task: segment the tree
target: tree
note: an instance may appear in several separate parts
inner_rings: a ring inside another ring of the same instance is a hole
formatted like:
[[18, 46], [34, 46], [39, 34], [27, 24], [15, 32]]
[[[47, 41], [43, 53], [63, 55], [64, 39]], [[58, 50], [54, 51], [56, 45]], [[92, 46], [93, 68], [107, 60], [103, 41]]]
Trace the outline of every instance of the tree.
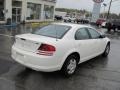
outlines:
[[80, 13], [78, 12], [82, 13], [85, 13], [89, 11], [83, 10], [74, 9], [62, 8], [57, 8], [54, 10], [58, 11], [70, 13], [71, 12], [75, 12]]
[[[120, 14], [110, 13], [109, 15], [109, 19], [120, 19]], [[104, 14], [106, 18], [107, 16], [107, 11], [106, 13], [102, 13], [100, 14], [100, 18], [103, 18], [103, 14]]]

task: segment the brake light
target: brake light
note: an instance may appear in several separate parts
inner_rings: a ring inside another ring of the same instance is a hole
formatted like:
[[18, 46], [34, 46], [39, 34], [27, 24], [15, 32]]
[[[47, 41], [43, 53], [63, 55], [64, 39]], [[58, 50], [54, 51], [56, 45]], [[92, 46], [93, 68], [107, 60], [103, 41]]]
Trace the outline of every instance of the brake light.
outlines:
[[56, 50], [56, 48], [54, 46], [46, 44], [41, 44], [41, 45], [38, 49], [38, 50], [37, 54], [42, 55], [48, 56], [52, 56], [53, 54]]

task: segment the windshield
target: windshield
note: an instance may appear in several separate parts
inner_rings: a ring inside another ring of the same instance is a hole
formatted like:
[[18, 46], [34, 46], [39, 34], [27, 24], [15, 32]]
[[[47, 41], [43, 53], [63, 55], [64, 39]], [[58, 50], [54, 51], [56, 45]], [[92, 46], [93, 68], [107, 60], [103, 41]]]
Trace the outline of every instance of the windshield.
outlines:
[[32, 34], [35, 34], [44, 36], [56, 38], [61, 39], [68, 31], [68, 29], [69, 31], [71, 27], [69, 26], [64, 25], [60, 25], [50, 24], [52, 25], [45, 26], [41, 28], [37, 29], [32, 32]]

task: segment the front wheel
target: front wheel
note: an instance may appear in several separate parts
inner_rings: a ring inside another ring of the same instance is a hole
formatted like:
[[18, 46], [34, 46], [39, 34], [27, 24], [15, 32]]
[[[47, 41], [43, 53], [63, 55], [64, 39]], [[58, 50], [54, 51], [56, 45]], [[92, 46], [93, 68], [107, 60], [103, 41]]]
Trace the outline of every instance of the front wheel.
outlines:
[[78, 64], [77, 59], [74, 55], [72, 55], [68, 57], [65, 62], [62, 68], [62, 70], [61, 70], [64, 75], [69, 77], [70, 76], [74, 74], [76, 70]]
[[107, 45], [103, 54], [104, 57], [107, 57], [110, 51], [110, 44], [107, 44]]

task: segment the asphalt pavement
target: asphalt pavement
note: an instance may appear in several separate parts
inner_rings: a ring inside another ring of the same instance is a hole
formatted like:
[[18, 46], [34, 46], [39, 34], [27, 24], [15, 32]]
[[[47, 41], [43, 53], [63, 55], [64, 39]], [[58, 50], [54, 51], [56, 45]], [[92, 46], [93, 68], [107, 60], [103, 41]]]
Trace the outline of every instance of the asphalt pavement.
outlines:
[[[109, 55], [108, 58], [104, 58], [101, 56], [99, 56], [84, 63], [80, 64], [76, 74], [69, 78], [64, 78], [66, 77], [62, 76], [60, 72], [55, 72], [49, 73], [39, 72], [27, 69], [23, 66], [15, 62], [11, 57], [11, 47], [14, 42], [14, 37], [16, 34], [20, 34], [27, 33], [31, 32], [32, 30], [30, 26], [19, 26], [17, 27], [4, 27], [0, 28], [0, 90], [120, 90], [120, 33], [118, 32], [117, 32], [106, 33], [107, 35], [111, 40], [111, 50]], [[106, 31], [105, 29], [101, 29], [102, 31]]]

